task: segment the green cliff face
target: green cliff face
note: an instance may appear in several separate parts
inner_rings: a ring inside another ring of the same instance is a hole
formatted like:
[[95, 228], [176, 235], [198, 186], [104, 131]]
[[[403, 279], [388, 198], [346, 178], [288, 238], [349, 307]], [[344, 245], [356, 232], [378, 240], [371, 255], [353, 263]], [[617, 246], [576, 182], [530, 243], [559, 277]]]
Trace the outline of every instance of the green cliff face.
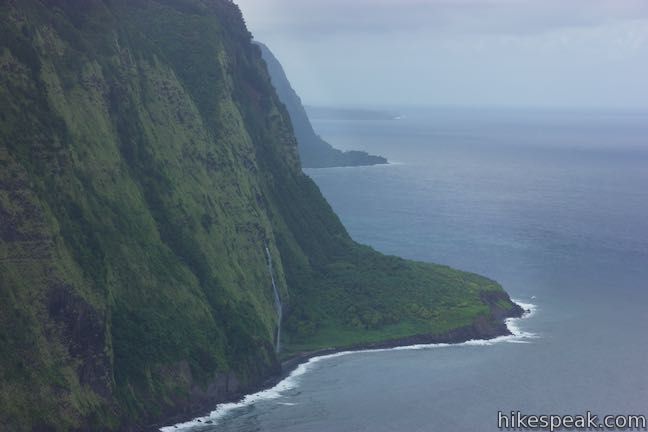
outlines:
[[314, 168], [348, 166], [363, 166], [389, 163], [384, 157], [371, 155], [366, 152], [353, 150], [344, 152], [332, 146], [315, 133], [301, 100], [291, 85], [280, 63], [266, 45], [255, 41], [261, 50], [262, 57], [266, 63], [268, 71], [279, 98], [285, 105], [290, 117], [297, 143], [301, 162], [304, 168]]
[[[495, 281], [443, 267], [388, 257], [353, 242], [312, 181], [302, 173], [289, 116], [274, 91], [258, 48], [252, 43], [237, 6], [225, 0], [10, 0], [0, 3], [0, 430], [125, 430], [227, 398], [280, 371], [279, 358], [303, 350], [445, 331], [482, 320], [497, 321], [483, 293], [497, 293], [508, 306], [512, 305]], [[277, 315], [265, 248], [270, 250], [274, 278], [283, 303], [283, 352], [275, 353]]]

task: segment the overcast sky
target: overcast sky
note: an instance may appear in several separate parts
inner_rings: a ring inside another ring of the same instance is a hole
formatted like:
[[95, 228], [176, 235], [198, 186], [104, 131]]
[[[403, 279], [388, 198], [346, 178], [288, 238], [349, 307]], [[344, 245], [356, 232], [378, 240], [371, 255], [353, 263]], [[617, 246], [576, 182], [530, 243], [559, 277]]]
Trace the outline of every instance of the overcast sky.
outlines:
[[648, 0], [237, 0], [250, 30], [256, 39], [267, 44], [283, 65], [293, 86], [307, 104], [329, 105], [384, 106], [420, 105], [582, 107], [648, 107]]

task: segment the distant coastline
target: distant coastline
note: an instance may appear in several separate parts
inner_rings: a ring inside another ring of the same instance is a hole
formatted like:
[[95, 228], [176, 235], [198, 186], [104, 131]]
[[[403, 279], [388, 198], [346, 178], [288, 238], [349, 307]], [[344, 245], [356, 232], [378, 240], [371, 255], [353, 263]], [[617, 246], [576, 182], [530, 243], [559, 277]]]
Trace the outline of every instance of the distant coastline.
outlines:
[[[366, 166], [387, 164], [388, 160], [384, 156], [370, 154], [364, 151], [354, 150], [343, 151], [334, 147], [317, 134], [313, 128], [309, 116], [300, 98], [292, 87], [281, 64], [266, 45], [256, 41], [267, 67], [273, 85], [279, 98], [284, 105], [290, 117], [295, 137], [297, 139], [300, 161], [303, 168], [315, 168], [349, 166]], [[368, 119], [389, 117], [390, 114], [369, 110], [364, 110], [329, 108], [313, 108], [315, 116], [320, 115], [336, 117], [340, 116], [348, 120]]]
[[320, 106], [305, 105], [304, 107], [310, 119], [315, 120], [362, 120], [396, 120], [402, 117], [399, 113], [383, 110], [355, 108], [347, 108]]

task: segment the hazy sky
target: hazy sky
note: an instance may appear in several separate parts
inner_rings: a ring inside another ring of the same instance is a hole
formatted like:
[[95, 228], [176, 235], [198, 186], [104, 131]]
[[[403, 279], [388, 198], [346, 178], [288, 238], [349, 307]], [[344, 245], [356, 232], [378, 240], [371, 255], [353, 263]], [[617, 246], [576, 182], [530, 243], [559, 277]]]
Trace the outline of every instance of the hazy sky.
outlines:
[[237, 0], [250, 30], [257, 40], [266, 43], [282, 63], [294, 87], [307, 104], [342, 105], [492, 105], [582, 107], [648, 107], [648, 0]]

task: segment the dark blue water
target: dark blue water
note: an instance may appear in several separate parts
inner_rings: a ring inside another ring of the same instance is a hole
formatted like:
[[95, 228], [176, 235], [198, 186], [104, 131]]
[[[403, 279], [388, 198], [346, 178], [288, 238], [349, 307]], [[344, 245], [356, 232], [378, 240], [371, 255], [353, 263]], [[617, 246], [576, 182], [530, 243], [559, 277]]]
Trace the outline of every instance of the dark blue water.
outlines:
[[308, 170], [353, 237], [386, 253], [442, 263], [487, 275], [499, 281], [514, 298], [537, 306], [534, 316], [516, 323], [520, 329], [538, 337], [489, 344], [359, 353], [323, 359], [303, 368], [290, 381], [239, 406], [220, 407], [209, 431], [386, 431], [497, 431], [497, 410], [545, 414], [579, 414], [589, 410], [601, 415], [631, 413], [648, 414], [648, 113], [620, 112], [441, 110], [405, 110], [403, 119], [391, 121], [317, 121], [315, 129], [338, 148], [362, 149], [385, 156], [398, 163], [387, 166]]

